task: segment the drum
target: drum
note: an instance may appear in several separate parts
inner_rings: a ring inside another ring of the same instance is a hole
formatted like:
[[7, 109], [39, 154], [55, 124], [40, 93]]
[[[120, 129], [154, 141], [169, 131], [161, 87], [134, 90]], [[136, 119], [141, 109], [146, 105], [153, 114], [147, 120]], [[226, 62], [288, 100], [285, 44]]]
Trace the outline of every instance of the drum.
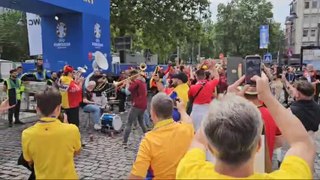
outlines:
[[101, 124], [103, 127], [107, 127], [116, 131], [120, 131], [122, 127], [122, 121], [120, 116], [113, 114], [104, 113], [101, 117]]

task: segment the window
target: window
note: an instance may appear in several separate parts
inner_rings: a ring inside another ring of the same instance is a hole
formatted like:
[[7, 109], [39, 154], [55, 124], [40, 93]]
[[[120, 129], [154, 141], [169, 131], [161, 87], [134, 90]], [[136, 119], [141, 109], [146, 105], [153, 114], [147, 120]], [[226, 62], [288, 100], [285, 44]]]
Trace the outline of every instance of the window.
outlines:
[[309, 24], [310, 23], [310, 19], [311, 17], [307, 15], [304, 15], [303, 23], [305, 24]]
[[310, 2], [305, 2], [305, 9], [309, 9], [310, 7]]
[[308, 29], [304, 29], [303, 32], [303, 37], [308, 37]]
[[315, 24], [318, 23], [318, 19], [317, 15], [312, 15], [311, 19], [311, 23]]
[[316, 36], [316, 30], [314, 29], [311, 30], [311, 35], [309, 36], [314, 37]]
[[313, 2], [312, 0], [312, 7], [313, 9], [317, 9], [318, 5], [318, 2], [314, 0]]

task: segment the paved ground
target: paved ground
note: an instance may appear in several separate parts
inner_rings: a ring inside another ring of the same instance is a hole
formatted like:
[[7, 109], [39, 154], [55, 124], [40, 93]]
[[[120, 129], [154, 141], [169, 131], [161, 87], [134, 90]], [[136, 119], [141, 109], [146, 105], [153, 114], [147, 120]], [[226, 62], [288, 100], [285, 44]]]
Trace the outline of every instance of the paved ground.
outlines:
[[[80, 156], [76, 157], [75, 162], [78, 173], [81, 179], [125, 179], [129, 173], [142, 136], [140, 128], [138, 128], [132, 132], [129, 141], [129, 148], [124, 150], [121, 144], [122, 140], [122, 134], [116, 136], [112, 138], [105, 134], [96, 132], [93, 133], [93, 141], [91, 141], [90, 136], [87, 131], [82, 131], [83, 140], [86, 144], [86, 146], [82, 151]], [[32, 121], [36, 119], [33, 114], [25, 114], [23, 121], [30, 123], [20, 126], [15, 126], [12, 128], [7, 128], [7, 121], [3, 120], [3, 115], [0, 119], [0, 179], [27, 179], [29, 176], [29, 171], [23, 167], [17, 165], [17, 160], [21, 152], [21, 147], [20, 143], [21, 139], [21, 132], [26, 128], [32, 125]], [[318, 154], [315, 160], [315, 172], [314, 179], [320, 179], [320, 159], [319, 155], [320, 149], [320, 136], [318, 133], [316, 137]], [[122, 119], [126, 120], [127, 114], [122, 115]], [[81, 115], [82, 121], [87, 117], [83, 115]]]
[[[88, 132], [82, 132], [83, 140], [86, 144], [85, 148], [82, 151], [80, 156], [76, 157], [75, 163], [76, 165], [77, 171], [81, 179], [123, 179], [127, 177], [133, 163], [142, 134], [140, 128], [135, 129], [130, 136], [129, 143], [129, 148], [125, 150], [121, 145], [122, 139], [122, 135], [116, 135], [113, 139], [106, 134], [95, 132], [93, 133], [94, 137], [92, 142], [90, 139]], [[21, 152], [21, 147], [20, 143], [21, 139], [21, 132], [26, 128], [32, 125], [34, 123], [29, 123], [25, 125], [15, 126], [12, 128], [7, 128], [7, 122], [1, 119], [0, 128], [0, 179], [28, 179], [30, 172], [23, 167], [17, 165], [17, 160]], [[126, 119], [126, 114], [122, 115], [122, 119]], [[32, 121], [32, 117], [28, 119], [23, 121]], [[83, 116], [81, 117], [85, 118], [87, 117]]]

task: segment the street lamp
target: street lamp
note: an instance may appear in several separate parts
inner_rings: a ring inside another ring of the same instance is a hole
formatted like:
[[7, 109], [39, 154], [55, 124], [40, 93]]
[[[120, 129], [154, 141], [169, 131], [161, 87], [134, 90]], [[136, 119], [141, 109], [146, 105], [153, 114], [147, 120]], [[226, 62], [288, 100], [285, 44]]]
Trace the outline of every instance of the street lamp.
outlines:
[[24, 18], [24, 14], [25, 13], [21, 12], [21, 16], [18, 22], [17, 23], [18, 26], [24, 26], [25, 24]]
[[21, 17], [17, 23], [18, 26], [24, 26], [25, 25], [23, 19]]

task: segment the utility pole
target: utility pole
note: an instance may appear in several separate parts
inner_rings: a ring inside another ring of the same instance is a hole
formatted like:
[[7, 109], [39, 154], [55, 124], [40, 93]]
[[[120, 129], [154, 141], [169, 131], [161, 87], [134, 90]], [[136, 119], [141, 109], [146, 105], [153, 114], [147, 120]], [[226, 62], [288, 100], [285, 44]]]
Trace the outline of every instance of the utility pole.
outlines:
[[201, 41], [199, 41], [198, 48], [198, 62], [200, 62], [201, 58]]
[[318, 31], [317, 36], [317, 46], [320, 46], [320, 23], [318, 23], [317, 30]]

